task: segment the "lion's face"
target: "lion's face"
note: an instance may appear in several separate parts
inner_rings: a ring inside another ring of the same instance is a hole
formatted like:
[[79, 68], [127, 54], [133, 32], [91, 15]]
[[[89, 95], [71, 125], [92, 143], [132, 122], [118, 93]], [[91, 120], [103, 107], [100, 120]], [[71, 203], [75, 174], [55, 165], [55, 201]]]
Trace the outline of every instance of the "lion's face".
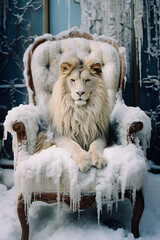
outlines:
[[80, 64], [76, 64], [78, 60], [72, 59], [72, 61], [70, 62], [66, 62], [61, 64], [61, 69], [62, 73], [65, 77], [65, 86], [67, 91], [70, 95], [74, 103], [79, 106], [86, 105], [89, 101], [95, 91], [97, 78], [96, 79], [97, 74], [101, 75], [101, 65], [98, 63], [90, 65], [92, 66], [85, 67]]
[[86, 105], [89, 100], [92, 93], [95, 89], [95, 82], [93, 76], [92, 77], [88, 70], [84, 69], [81, 73], [76, 69], [72, 71], [72, 72], [66, 79], [66, 85], [70, 93], [73, 100], [76, 105]]

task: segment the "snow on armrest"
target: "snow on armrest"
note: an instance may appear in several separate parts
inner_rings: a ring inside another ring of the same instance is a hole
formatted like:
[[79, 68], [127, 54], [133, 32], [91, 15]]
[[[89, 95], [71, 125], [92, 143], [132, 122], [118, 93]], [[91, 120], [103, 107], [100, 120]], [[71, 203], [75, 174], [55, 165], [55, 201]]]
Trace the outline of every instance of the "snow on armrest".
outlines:
[[[10, 132], [13, 136], [13, 142], [16, 143], [17, 141], [17, 135], [15, 129], [13, 129], [13, 125], [14, 127], [16, 123], [20, 123], [24, 124], [26, 133], [27, 140], [28, 152], [31, 154], [33, 154], [37, 138], [37, 133], [38, 133], [41, 116], [41, 114], [38, 107], [35, 106], [30, 104], [31, 105], [22, 105], [22, 104], [17, 107], [13, 108], [12, 110], [8, 111], [8, 115], [7, 115], [4, 123], [5, 135], [5, 140], [7, 137], [7, 132]], [[13, 151], [14, 149], [16, 144], [13, 144]]]
[[136, 132], [136, 143], [139, 143], [139, 139], [141, 142], [141, 144], [144, 151], [148, 148], [150, 144], [151, 130], [151, 122], [150, 118], [146, 115], [144, 111], [143, 111], [138, 107], [130, 107], [126, 105], [125, 104], [120, 98], [118, 95], [118, 97], [115, 106], [112, 112], [111, 117], [110, 119], [112, 128], [118, 128], [116, 129], [118, 136], [118, 142], [123, 145], [126, 146], [128, 143], [128, 134], [129, 130], [133, 123], [138, 122], [136, 123], [140, 122], [144, 125], [143, 126], [142, 130]]

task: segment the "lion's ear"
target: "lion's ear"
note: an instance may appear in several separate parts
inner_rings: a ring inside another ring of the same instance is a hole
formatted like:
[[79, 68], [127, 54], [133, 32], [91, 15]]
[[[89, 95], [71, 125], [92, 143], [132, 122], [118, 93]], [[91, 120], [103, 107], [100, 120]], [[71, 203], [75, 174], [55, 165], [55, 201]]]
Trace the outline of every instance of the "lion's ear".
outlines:
[[63, 62], [60, 66], [61, 70], [64, 75], [66, 75], [70, 73], [72, 69], [73, 68], [71, 64], [67, 62]]
[[102, 72], [101, 68], [101, 64], [99, 63], [94, 63], [96, 64], [92, 64], [90, 67], [90, 70], [91, 74], [95, 75], [99, 75], [97, 76], [101, 75]]

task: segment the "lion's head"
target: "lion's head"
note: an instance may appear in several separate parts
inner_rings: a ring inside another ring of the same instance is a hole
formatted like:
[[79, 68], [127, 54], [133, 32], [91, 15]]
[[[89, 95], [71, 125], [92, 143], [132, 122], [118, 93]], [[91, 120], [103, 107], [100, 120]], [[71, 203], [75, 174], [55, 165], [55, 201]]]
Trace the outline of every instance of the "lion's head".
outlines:
[[93, 93], [95, 92], [96, 86], [96, 77], [101, 75], [101, 65], [98, 63], [89, 65], [85, 67], [84, 67], [83, 63], [78, 59], [74, 58], [67, 61], [68, 62], [63, 62], [61, 65], [62, 76], [65, 77], [65, 85], [66, 89], [70, 95], [70, 96], [75, 104], [79, 106], [86, 105], [87, 105], [91, 98]]
[[106, 87], [105, 83], [103, 79], [101, 68], [101, 64], [90, 61], [86, 61], [82, 62], [79, 58], [72, 58], [62, 63], [60, 67], [61, 68], [61, 72], [60, 76], [54, 86], [51, 98], [49, 102], [49, 113], [52, 124], [55, 132], [59, 135], [64, 136], [62, 135], [68, 136], [79, 143], [83, 148], [87, 149], [92, 141], [96, 138], [103, 135], [107, 134], [108, 125], [109, 121], [110, 111], [108, 100], [108, 96]]

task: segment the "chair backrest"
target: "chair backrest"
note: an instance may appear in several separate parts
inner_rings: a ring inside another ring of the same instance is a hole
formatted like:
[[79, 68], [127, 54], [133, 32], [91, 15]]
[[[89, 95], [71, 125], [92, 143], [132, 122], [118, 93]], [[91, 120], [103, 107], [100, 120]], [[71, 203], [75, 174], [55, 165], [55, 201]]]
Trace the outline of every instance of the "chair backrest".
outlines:
[[97, 62], [101, 63], [103, 75], [106, 82], [111, 105], [114, 106], [116, 93], [119, 88], [123, 91], [124, 79], [124, 55], [125, 49], [119, 46], [113, 39], [95, 35], [91, 35], [84, 33], [77, 29], [64, 32], [55, 36], [49, 34], [45, 34], [41, 36], [36, 38], [33, 43], [29, 46], [25, 53], [24, 58], [24, 75], [29, 95], [29, 102], [38, 105], [42, 108], [46, 107], [48, 101], [52, 92], [53, 85], [58, 78], [60, 71], [60, 64], [64, 61], [71, 57], [79, 57], [83, 62], [83, 58], [87, 56], [89, 58], [93, 59]]

